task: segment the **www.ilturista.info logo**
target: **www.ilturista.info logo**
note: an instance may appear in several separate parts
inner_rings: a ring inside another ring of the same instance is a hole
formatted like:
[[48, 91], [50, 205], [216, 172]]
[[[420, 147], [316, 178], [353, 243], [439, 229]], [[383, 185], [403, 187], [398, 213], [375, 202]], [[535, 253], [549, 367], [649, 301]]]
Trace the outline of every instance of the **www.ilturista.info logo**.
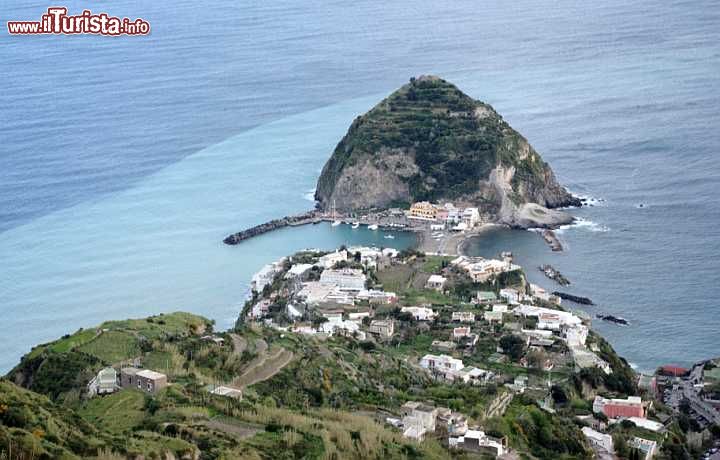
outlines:
[[104, 13], [93, 13], [89, 10], [84, 10], [80, 15], [68, 16], [66, 7], [50, 7], [39, 21], [7, 21], [8, 33], [15, 35], [50, 34], [88, 34], [114, 36], [125, 35], [148, 35], [150, 31], [150, 24], [141, 18], [134, 19], [114, 17]]

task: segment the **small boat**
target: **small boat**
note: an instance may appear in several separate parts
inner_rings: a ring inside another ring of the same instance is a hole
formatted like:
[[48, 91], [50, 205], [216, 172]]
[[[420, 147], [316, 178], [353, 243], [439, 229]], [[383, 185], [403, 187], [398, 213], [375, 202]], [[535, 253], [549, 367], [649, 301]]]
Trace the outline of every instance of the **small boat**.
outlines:
[[392, 235], [385, 235], [384, 238], [387, 239], [393, 239], [396, 238]]
[[334, 227], [338, 226], [342, 223], [341, 222], [340, 220], [337, 220], [333, 221], [331, 225]]
[[355, 229], [359, 228], [360, 225], [359, 222], [356, 222], [352, 224], [352, 228]]
[[373, 225], [369, 225], [368, 228], [370, 230], [378, 230], [379, 226], [376, 224], [371, 224]]

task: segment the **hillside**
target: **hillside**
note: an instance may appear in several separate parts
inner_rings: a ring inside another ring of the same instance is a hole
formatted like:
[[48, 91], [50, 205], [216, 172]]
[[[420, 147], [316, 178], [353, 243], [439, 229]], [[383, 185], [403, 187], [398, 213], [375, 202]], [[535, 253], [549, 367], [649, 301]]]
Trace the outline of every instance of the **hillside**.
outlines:
[[512, 225], [525, 226], [532, 220], [568, 220], [566, 216], [543, 209], [580, 204], [579, 200], [571, 196], [556, 180], [550, 167], [520, 134], [516, 131], [489, 105], [471, 98], [450, 83], [437, 77], [424, 76], [411, 81], [390, 95], [365, 114], [356, 118], [324, 167], [318, 182], [315, 197], [322, 209], [345, 211], [406, 205], [418, 201], [448, 200], [477, 206], [494, 220]]
[[[284, 259], [266, 286], [251, 295], [234, 330], [216, 333], [210, 320], [187, 313], [162, 314], [146, 318], [106, 322], [34, 348], [0, 383], [0, 459], [62, 458], [199, 460], [204, 459], [473, 459], [498, 458], [589, 459], [595, 454], [580, 429], [605, 423], [608, 417], [594, 412], [594, 396], [617, 397], [640, 395], [648, 404], [654, 396], [638, 388], [635, 373], [605, 340], [590, 330], [581, 340], [567, 331], [583, 332], [577, 317], [528, 283], [522, 267], [510, 263], [482, 281], [467, 260], [427, 255], [411, 250], [379, 256], [375, 263], [358, 249], [325, 268], [319, 261], [332, 259], [342, 252], [303, 251]], [[658, 442], [661, 458], [686, 458], [700, 429], [687, 416], [676, 423], [673, 411], [655, 400], [647, 415], [654, 420], [665, 420], [661, 433], [622, 422], [602, 429], [630, 454], [633, 435]], [[376, 294], [394, 292], [390, 301], [379, 295], [352, 303], [313, 302], [299, 293], [328, 274], [326, 270], [346, 270], [347, 275], [363, 276]], [[144, 386], [118, 384], [106, 395], [93, 395], [87, 390], [90, 379], [108, 365], [118, 370], [132, 366], [164, 374], [169, 384], [154, 391]], [[521, 305], [508, 305], [502, 296], [515, 295], [565, 324], [563, 331], [540, 331], [540, 318]], [[459, 445], [461, 433], [479, 433], [484, 446]], [[432, 274], [446, 279], [442, 289], [427, 287]], [[597, 359], [589, 363], [574, 355], [580, 348]], [[308, 269], [297, 277], [287, 276], [295, 265]], [[214, 393], [219, 386], [236, 391], [232, 396]], [[449, 363], [453, 366], [428, 365], [428, 358]], [[392, 323], [389, 334], [374, 328]], [[417, 310], [433, 313], [424, 317]]]

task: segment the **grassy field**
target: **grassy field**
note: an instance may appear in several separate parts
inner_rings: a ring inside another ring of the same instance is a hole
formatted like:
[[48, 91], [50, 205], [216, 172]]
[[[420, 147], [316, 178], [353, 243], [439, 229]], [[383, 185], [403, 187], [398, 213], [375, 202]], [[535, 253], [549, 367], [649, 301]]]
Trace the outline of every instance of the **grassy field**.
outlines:
[[90, 400], [79, 410], [80, 415], [90, 423], [113, 433], [122, 433], [139, 425], [145, 416], [144, 407], [145, 395], [139, 391], [133, 390], [124, 390], [107, 396], [97, 397]]
[[443, 266], [443, 262], [448, 263], [453, 259], [452, 257], [442, 256], [426, 256], [424, 264], [422, 266], [422, 271], [429, 274], [438, 274]]
[[79, 350], [85, 352], [94, 356], [109, 364], [113, 364], [118, 362], [136, 357], [140, 354], [140, 349], [138, 343], [138, 339], [131, 333], [113, 330], [102, 333], [92, 341], [86, 343], [79, 347]]
[[120, 330], [130, 330], [135, 331], [149, 339], [153, 339], [160, 338], [166, 335], [184, 335], [201, 333], [207, 328], [208, 324], [207, 320], [199, 316], [188, 313], [180, 312], [163, 314], [143, 319], [132, 319], [120, 321], [110, 321], [102, 324], [101, 329]]
[[383, 285], [384, 290], [398, 293], [406, 290], [415, 274], [415, 270], [409, 265], [395, 265], [381, 271], [377, 274], [380, 281]]

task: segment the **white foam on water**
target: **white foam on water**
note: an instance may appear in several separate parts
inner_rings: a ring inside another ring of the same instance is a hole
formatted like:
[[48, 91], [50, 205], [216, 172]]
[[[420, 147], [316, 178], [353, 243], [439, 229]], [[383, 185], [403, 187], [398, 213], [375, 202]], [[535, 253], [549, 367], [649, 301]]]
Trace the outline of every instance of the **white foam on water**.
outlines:
[[314, 198], [316, 190], [315, 188], [308, 190], [307, 192], [303, 194], [303, 198], [306, 200], [314, 203], [315, 202], [315, 198]]
[[560, 226], [559, 229], [555, 230], [555, 234], [563, 234], [566, 230], [571, 229], [579, 229], [594, 232], [602, 232], [602, 233], [610, 231], [610, 228], [605, 225], [596, 223], [588, 219], [577, 217], [575, 221], [572, 224]]
[[[568, 192], [573, 196], [581, 200], [584, 207], [607, 207], [607, 202], [604, 198], [600, 197], [596, 197], [587, 194], [575, 192], [568, 189]], [[571, 206], [564, 209], [574, 209], [578, 208], [578, 206]]]

